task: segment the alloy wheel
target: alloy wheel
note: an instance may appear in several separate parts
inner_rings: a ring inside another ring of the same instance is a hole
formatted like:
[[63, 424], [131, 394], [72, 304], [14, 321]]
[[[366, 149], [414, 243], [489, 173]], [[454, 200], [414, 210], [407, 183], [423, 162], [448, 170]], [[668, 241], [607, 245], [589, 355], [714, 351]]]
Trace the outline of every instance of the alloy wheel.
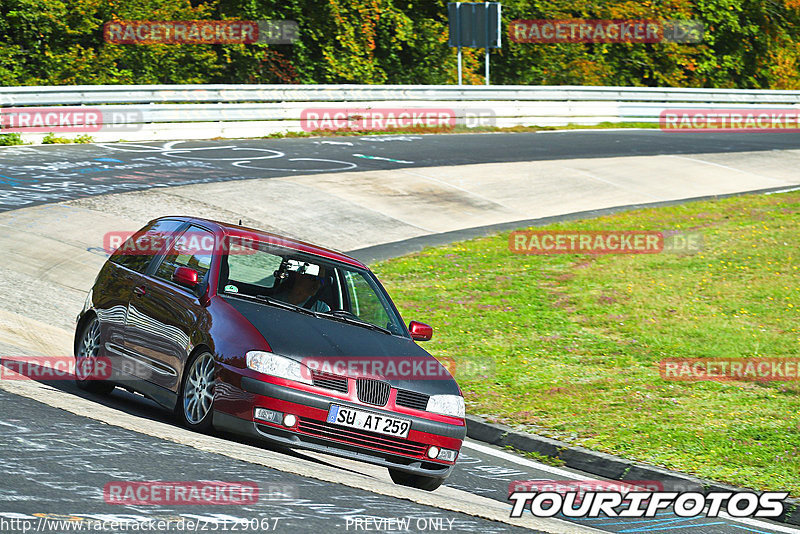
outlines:
[[91, 371], [95, 366], [100, 347], [100, 323], [94, 318], [86, 329], [84, 336], [79, 345], [76, 357], [75, 377], [80, 381], [86, 381], [89, 377], [87, 370]]
[[213, 402], [215, 380], [214, 379], [214, 361], [212, 355], [205, 352], [193, 361], [184, 385], [183, 394], [183, 407], [185, 419], [192, 425], [196, 425], [203, 421], [211, 410]]

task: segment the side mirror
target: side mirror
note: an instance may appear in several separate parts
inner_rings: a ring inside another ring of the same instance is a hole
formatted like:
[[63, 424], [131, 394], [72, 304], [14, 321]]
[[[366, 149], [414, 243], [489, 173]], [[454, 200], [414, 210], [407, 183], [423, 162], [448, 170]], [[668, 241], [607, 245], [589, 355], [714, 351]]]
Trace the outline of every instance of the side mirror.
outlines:
[[197, 271], [185, 266], [181, 266], [176, 268], [172, 278], [174, 282], [180, 285], [194, 289], [199, 284], [199, 279]]
[[409, 324], [409, 331], [413, 340], [418, 341], [427, 341], [431, 339], [433, 332], [433, 328], [426, 324], [415, 321], [411, 321]]

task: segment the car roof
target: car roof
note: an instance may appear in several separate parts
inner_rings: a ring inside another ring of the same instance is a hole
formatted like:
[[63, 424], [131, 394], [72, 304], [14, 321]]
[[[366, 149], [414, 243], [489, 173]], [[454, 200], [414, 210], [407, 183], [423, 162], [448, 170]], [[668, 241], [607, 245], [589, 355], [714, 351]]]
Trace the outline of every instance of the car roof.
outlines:
[[359, 268], [368, 269], [363, 263], [341, 252], [316, 245], [306, 242], [251, 228], [229, 223], [189, 216], [165, 216], [158, 219], [174, 219], [189, 222], [194, 222], [206, 227], [211, 226], [215, 228], [208, 228], [219, 234], [248, 239], [259, 242], [274, 244], [297, 251], [348, 264]]

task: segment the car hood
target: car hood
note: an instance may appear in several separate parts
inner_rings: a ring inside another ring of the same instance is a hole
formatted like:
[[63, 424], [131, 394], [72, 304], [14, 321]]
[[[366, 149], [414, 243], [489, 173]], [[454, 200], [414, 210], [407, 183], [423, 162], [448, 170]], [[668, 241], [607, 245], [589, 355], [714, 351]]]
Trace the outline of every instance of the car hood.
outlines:
[[409, 374], [396, 373], [385, 378], [392, 386], [427, 394], [460, 394], [456, 382], [436, 359], [409, 338], [392, 335], [362, 327], [324, 318], [318, 318], [302, 313], [228, 296], [222, 298], [253, 325], [263, 336], [274, 353], [300, 361], [317, 358], [321, 361], [352, 361], [359, 365], [379, 359], [387, 366], [397, 365], [405, 359], [411, 360], [417, 367], [406, 365], [404, 369], [419, 369], [424, 366], [424, 372], [411, 371], [411, 379], [404, 378]]

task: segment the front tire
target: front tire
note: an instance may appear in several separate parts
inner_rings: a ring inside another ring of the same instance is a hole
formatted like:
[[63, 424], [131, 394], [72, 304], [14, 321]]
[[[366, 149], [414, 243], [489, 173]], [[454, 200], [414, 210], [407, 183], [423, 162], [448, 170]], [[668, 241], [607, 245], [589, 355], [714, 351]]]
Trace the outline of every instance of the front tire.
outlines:
[[187, 367], [181, 389], [181, 394], [177, 408], [180, 418], [185, 426], [193, 430], [201, 432], [209, 432], [212, 426], [215, 379], [214, 375], [215, 367], [213, 355], [208, 352], [202, 352], [192, 359]]
[[399, 485], [411, 487], [427, 491], [432, 491], [438, 488], [444, 482], [444, 478], [426, 476], [413, 474], [389, 468], [390, 477], [392, 478], [393, 482]]
[[98, 379], [92, 373], [98, 369], [97, 360], [102, 343], [99, 320], [95, 316], [84, 326], [75, 354], [75, 383], [80, 389], [92, 393], [107, 395], [116, 387], [112, 384]]

